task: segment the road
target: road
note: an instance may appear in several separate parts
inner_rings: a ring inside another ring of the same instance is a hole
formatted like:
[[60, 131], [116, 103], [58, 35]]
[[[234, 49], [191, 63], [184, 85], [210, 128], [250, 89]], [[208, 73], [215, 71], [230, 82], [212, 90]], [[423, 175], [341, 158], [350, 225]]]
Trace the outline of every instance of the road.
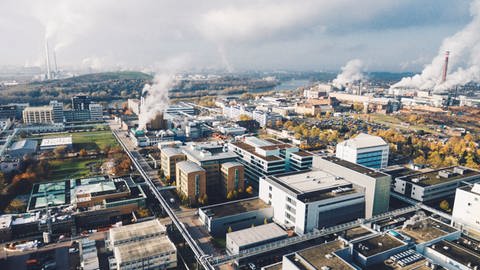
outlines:
[[[146, 160], [137, 150], [135, 146], [127, 136], [127, 132], [120, 129], [119, 125], [110, 120], [110, 127], [114, 135], [132, 160], [137, 169], [150, 187], [152, 191], [171, 219], [173, 224], [177, 227], [195, 254], [197, 258], [204, 267], [209, 269], [213, 269], [206, 260], [206, 257], [214, 256], [218, 256], [223, 254], [221, 250], [216, 249], [210, 241], [211, 237], [201, 224], [196, 213], [197, 209], [186, 208], [180, 205], [177, 196], [170, 190], [162, 190], [163, 184], [160, 180], [156, 169], [152, 169]], [[175, 202], [171, 204], [172, 198]]]

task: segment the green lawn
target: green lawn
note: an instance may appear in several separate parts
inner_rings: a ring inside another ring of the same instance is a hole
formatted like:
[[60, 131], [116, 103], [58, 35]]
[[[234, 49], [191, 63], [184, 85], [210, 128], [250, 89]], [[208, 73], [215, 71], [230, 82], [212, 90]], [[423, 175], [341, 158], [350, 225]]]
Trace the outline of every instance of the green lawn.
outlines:
[[48, 180], [61, 180], [75, 178], [80, 178], [87, 177], [98, 173], [91, 172], [89, 165], [97, 166], [101, 166], [102, 159], [58, 159], [49, 161], [52, 167], [51, 170], [51, 174]]
[[75, 150], [78, 151], [81, 149], [90, 150], [102, 150], [106, 146], [118, 146], [118, 143], [109, 129], [105, 131], [100, 131], [80, 132], [66, 133], [50, 134], [45, 136], [37, 137], [32, 138], [35, 139], [49, 138], [53, 137], [72, 136], [73, 145]]

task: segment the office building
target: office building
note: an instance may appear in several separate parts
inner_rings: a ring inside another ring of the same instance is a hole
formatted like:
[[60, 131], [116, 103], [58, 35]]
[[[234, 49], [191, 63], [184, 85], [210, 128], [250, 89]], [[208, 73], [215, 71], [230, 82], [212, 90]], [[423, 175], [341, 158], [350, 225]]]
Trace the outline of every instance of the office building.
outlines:
[[361, 165], [371, 168], [378, 169], [387, 167], [388, 163], [389, 147], [387, 143], [380, 137], [362, 133], [351, 139], [338, 143], [336, 147], [336, 157], [342, 159]]
[[400, 177], [394, 179], [393, 191], [406, 197], [412, 199], [422, 202], [426, 201], [430, 201], [438, 199], [444, 199], [455, 194], [456, 189], [463, 183], [475, 183], [480, 181], [480, 171], [474, 170], [466, 167], [458, 166], [453, 166], [432, 171], [420, 173], [416, 173]]
[[85, 95], [78, 95], [73, 97], [72, 98], [72, 109], [75, 110], [88, 110], [91, 102], [91, 98], [89, 96]]
[[314, 156], [312, 168], [322, 170], [336, 176], [339, 179], [344, 179], [356, 186], [360, 186], [364, 190], [365, 196], [365, 216], [368, 218], [386, 212], [389, 208], [391, 176], [381, 172], [353, 163], [334, 157], [324, 157]]
[[101, 104], [97, 103], [90, 103], [88, 108], [89, 110], [90, 115], [89, 120], [94, 121], [99, 121], [103, 120], [103, 107]]
[[238, 155], [238, 159], [245, 167], [245, 178], [251, 183], [257, 184], [261, 176], [272, 175], [291, 171], [304, 170], [310, 168], [312, 163], [312, 155], [309, 153], [301, 150], [297, 147], [274, 139], [262, 139], [250, 136], [243, 139], [228, 143], [229, 149]]
[[243, 192], [245, 188], [244, 181], [244, 167], [241, 163], [237, 162], [227, 162], [221, 164], [221, 179], [220, 183], [222, 187], [221, 189], [225, 197], [230, 193], [232, 193], [233, 196], [239, 192]]
[[231, 232], [226, 234], [226, 249], [229, 254], [238, 254], [242, 251], [257, 246], [284, 239], [288, 237], [287, 232], [276, 224], [275, 223], [263, 224], [265, 225], [256, 226], [238, 231]]
[[452, 218], [452, 224], [456, 227], [462, 230], [467, 231], [474, 231], [478, 234], [480, 234], [480, 183], [475, 183], [475, 184], [457, 188], [455, 198], [453, 209]]
[[62, 123], [64, 122], [63, 103], [55, 100], [51, 101], [50, 101], [49, 105], [52, 106], [54, 117], [54, 122], [57, 123]]
[[259, 198], [268, 204], [274, 206], [274, 221], [278, 224], [285, 228], [293, 229], [296, 233], [301, 234], [307, 233], [319, 228], [332, 226], [365, 216], [365, 195], [362, 189], [355, 189], [354, 185], [346, 179], [321, 169], [314, 169], [307, 172], [294, 172], [261, 178], [259, 190]]
[[90, 115], [90, 111], [88, 110], [65, 110], [64, 113], [64, 117], [66, 122], [84, 122], [89, 121], [91, 120]]
[[168, 180], [173, 181], [174, 181], [176, 177], [176, 173], [175, 169], [178, 162], [187, 160], [186, 159], [186, 157], [179, 148], [167, 147], [161, 149], [161, 171], [162, 169], [164, 175]]
[[204, 198], [207, 193], [206, 181], [206, 170], [195, 163], [191, 161], [181, 161], [176, 164], [176, 174], [177, 190], [192, 204], [196, 204], [200, 199]]
[[79, 245], [80, 265], [82, 269], [83, 270], [100, 270], [100, 267], [98, 255], [98, 251], [96, 247], [96, 242], [95, 240], [91, 240], [87, 238], [86, 238], [79, 240]]
[[0, 119], [17, 119], [17, 106], [15, 105], [0, 105]]
[[216, 196], [220, 193], [224, 193], [221, 189], [221, 166], [223, 163], [236, 161], [238, 156], [233, 152], [228, 150], [228, 149], [225, 145], [213, 143], [192, 143], [181, 147], [182, 151], [186, 156], [187, 160], [195, 163], [206, 171], [206, 191], [209, 196]]
[[25, 124], [51, 124], [55, 122], [54, 114], [52, 106], [41, 106], [39, 107], [28, 107], [23, 110], [23, 120]]
[[176, 247], [170, 240], [166, 234], [166, 228], [157, 219], [149, 221], [128, 225], [117, 228], [109, 229], [108, 246], [113, 252], [114, 257], [109, 258], [109, 263], [110, 269], [122, 270], [147, 269], [172, 269], [177, 267]]

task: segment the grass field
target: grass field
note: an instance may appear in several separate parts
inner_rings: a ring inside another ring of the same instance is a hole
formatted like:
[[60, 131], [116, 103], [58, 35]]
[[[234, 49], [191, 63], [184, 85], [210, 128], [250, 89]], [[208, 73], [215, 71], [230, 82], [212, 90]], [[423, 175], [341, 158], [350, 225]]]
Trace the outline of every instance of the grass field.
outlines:
[[103, 160], [101, 159], [78, 159], [58, 159], [49, 161], [50, 165], [52, 166], [51, 171], [52, 172], [48, 180], [62, 180], [66, 179], [87, 177], [91, 175], [95, 175], [96, 173], [91, 171], [91, 166], [95, 167], [100, 166]]
[[51, 134], [44, 136], [40, 137], [36, 137], [36, 139], [66, 136], [72, 136], [73, 146], [76, 151], [79, 151], [80, 149], [84, 149], [88, 151], [91, 150], [101, 150], [108, 146], [118, 146], [118, 143], [111, 132], [112, 131], [106, 130], [108, 131], [99, 131], [81, 132], [67, 133], [55, 134]]
[[364, 117], [369, 117], [373, 122], [377, 123], [382, 124], [403, 130], [423, 130], [427, 132], [435, 134], [438, 133], [438, 132], [430, 128], [426, 125], [410, 125], [408, 126], [402, 125], [402, 121], [398, 118], [399, 117], [394, 115], [376, 114], [368, 114], [368, 115]]

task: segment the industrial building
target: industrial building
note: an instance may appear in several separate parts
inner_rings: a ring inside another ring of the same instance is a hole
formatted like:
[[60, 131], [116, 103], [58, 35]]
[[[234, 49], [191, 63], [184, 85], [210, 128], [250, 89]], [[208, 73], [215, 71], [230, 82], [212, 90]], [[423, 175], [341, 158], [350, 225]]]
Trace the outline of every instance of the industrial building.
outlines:
[[355, 137], [336, 144], [336, 157], [342, 159], [361, 165], [371, 168], [378, 169], [384, 168], [388, 166], [389, 146], [381, 137], [369, 135], [370, 134], [361, 133]]
[[412, 174], [395, 178], [393, 185], [393, 191], [404, 196], [421, 202], [447, 198], [449, 196], [454, 195], [457, 188], [464, 183], [475, 183], [480, 181], [480, 171], [460, 166], [453, 166], [432, 171]]
[[109, 249], [113, 251], [113, 257], [109, 258], [109, 263], [110, 269], [122, 270], [147, 269], [172, 269], [177, 267], [176, 247], [167, 236], [165, 227], [156, 219], [150, 221], [109, 229], [108, 245]]
[[75, 110], [88, 110], [91, 102], [91, 100], [90, 96], [86, 95], [77, 95], [71, 98], [72, 105], [72, 109]]
[[357, 218], [363, 218], [365, 215], [365, 195], [363, 190], [355, 189], [353, 185], [348, 180], [320, 169], [315, 169], [307, 172], [296, 172], [264, 177], [260, 179], [259, 198], [274, 208], [274, 221], [285, 228], [292, 229], [298, 234], [304, 234], [323, 227], [327, 227], [353, 220]]
[[206, 179], [206, 170], [195, 163], [191, 161], [181, 161], [176, 164], [176, 172], [177, 190], [187, 198], [191, 204], [197, 203], [199, 199], [203, 197], [207, 194]]
[[256, 196], [255, 198], [251, 198], [207, 206], [199, 208], [199, 216], [200, 220], [209, 232], [210, 233], [215, 236], [224, 236], [229, 229], [236, 231], [248, 228], [253, 225], [256, 226], [261, 225], [272, 220], [273, 216], [273, 207], [267, 204]]
[[454, 226], [467, 233], [472, 232], [480, 235], [480, 183], [475, 183], [475, 184], [457, 188], [455, 195], [455, 198], [452, 215], [452, 223]]
[[226, 234], [226, 249], [228, 253], [233, 254], [238, 254], [242, 251], [257, 246], [284, 239], [288, 237], [288, 233], [283, 229], [274, 223], [264, 224], [265, 225], [256, 226], [238, 231], [231, 232]]
[[304, 170], [310, 168], [312, 163], [312, 154], [301, 150], [297, 147], [274, 139], [258, 139], [260, 138], [250, 136], [243, 139], [228, 143], [229, 149], [238, 155], [239, 159], [238, 159], [245, 167], [245, 174], [247, 179], [252, 183], [257, 184], [259, 180], [262, 176], [278, 174], [290, 171]]

